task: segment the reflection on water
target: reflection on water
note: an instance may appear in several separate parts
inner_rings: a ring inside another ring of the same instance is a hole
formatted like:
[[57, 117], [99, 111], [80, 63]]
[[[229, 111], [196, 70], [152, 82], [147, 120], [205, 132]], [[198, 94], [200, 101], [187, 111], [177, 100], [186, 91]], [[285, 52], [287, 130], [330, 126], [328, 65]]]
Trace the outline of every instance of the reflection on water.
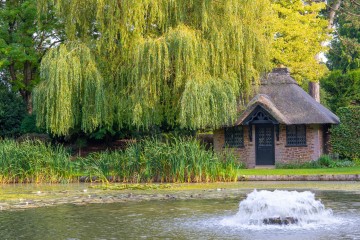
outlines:
[[245, 229], [241, 227], [222, 224], [223, 220], [235, 216], [239, 209], [239, 202], [245, 198], [245, 194], [240, 194], [237, 200], [182, 200], [152, 201], [136, 203], [92, 204], [86, 206], [64, 205], [53, 207], [30, 209], [19, 211], [0, 211], [0, 239], [135, 239], [144, 238], [155, 239], [159, 238], [178, 239], [293, 239], [360, 239], [360, 231], [359, 227], [360, 219], [360, 194], [353, 192], [329, 191], [315, 191], [316, 200], [320, 198], [325, 207], [333, 210], [333, 216], [339, 221], [320, 227], [314, 226], [307, 228], [292, 228], [288, 226], [279, 226], [275, 228], [264, 228]]

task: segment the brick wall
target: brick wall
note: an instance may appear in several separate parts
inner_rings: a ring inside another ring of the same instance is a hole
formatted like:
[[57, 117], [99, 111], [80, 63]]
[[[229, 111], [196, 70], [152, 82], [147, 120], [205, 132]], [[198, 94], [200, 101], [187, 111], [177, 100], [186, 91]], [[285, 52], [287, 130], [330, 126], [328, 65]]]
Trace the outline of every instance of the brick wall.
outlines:
[[[251, 143], [249, 140], [249, 136], [248, 127], [243, 125], [244, 129], [243, 128], [244, 136], [244, 147], [240, 148], [233, 148], [234, 151], [239, 160], [245, 163], [248, 168], [254, 168], [255, 166], [255, 133], [254, 126], [252, 130], [253, 132], [253, 140]], [[220, 129], [215, 131], [214, 132], [213, 142], [214, 146], [214, 151], [221, 152], [223, 149], [225, 144], [224, 129]]]
[[[286, 146], [286, 125], [280, 125], [279, 140], [278, 142], [275, 135], [275, 162], [283, 163], [298, 162], [304, 162], [318, 159], [323, 152], [323, 134], [321, 125], [307, 125], [306, 130], [307, 146], [303, 147], [290, 147]], [[240, 161], [246, 163], [247, 167], [251, 168], [255, 167], [256, 163], [255, 148], [255, 127], [253, 127], [252, 132], [253, 139], [251, 143], [249, 140], [248, 127], [244, 125], [244, 148], [235, 148], [233, 149], [235, 153], [239, 158]], [[214, 131], [214, 150], [218, 152], [222, 151], [225, 144], [224, 133], [223, 128], [218, 130]]]
[[304, 162], [318, 159], [322, 153], [323, 145], [323, 141], [322, 126], [318, 125], [306, 125], [306, 139], [307, 147], [290, 147], [286, 146], [286, 125], [280, 125], [280, 130], [279, 141], [275, 141], [275, 156], [276, 162], [285, 163], [290, 163], [295, 161], [298, 162]]

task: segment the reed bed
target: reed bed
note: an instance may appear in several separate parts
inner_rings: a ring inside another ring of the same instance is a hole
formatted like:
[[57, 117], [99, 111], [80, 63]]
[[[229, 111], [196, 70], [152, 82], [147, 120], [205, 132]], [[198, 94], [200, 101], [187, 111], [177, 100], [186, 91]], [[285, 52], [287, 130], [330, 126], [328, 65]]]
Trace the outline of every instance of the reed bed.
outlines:
[[70, 154], [61, 146], [53, 146], [37, 141], [26, 141], [19, 143], [12, 140], [0, 140], [0, 182], [5, 183], [50, 182], [48, 183], [63, 182], [67, 182], [72, 181], [77, 172], [75, 168], [76, 164], [70, 160]]
[[190, 138], [173, 138], [164, 142], [154, 138], [140, 141], [131, 145], [125, 150], [121, 151], [94, 153], [81, 161], [89, 161], [88, 175], [93, 176], [98, 176], [105, 182], [109, 175], [121, 182], [202, 182], [227, 181], [236, 181], [239, 168], [243, 167], [232, 153], [228, 151], [221, 155], [216, 154], [209, 150], [206, 150], [197, 140]]
[[154, 138], [142, 140], [131, 145], [123, 151], [108, 151], [93, 153], [85, 157], [80, 157], [72, 161], [69, 153], [61, 146], [52, 146], [39, 142], [28, 141], [21, 143], [9, 140], [0, 141], [0, 182], [6, 183], [15, 182], [72, 182], [79, 181], [80, 175], [103, 182], [113, 181], [134, 183], [147, 182], [203, 182], [226, 181], [236, 181], [238, 170], [242, 166], [231, 152], [225, 151], [223, 155], [215, 154], [212, 150], [207, 150], [196, 140], [192, 138], [177, 138], [173, 137], [164, 141]]

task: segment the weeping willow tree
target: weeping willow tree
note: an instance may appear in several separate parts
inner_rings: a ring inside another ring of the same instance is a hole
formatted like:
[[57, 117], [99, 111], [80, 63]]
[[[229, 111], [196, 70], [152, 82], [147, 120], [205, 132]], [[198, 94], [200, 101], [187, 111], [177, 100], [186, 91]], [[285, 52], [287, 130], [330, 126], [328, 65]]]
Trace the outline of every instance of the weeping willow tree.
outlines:
[[102, 123], [105, 112], [105, 94], [104, 81], [96, 65], [89, 48], [82, 44], [70, 43], [51, 50], [44, 58], [41, 65], [41, 77], [46, 80], [35, 89], [34, 94], [35, 105], [38, 113], [37, 120], [38, 124], [45, 126], [54, 133], [61, 135], [67, 135], [69, 131], [79, 126], [86, 132], [92, 131]]
[[70, 5], [69, 0], [39, 0], [38, 10], [45, 13], [50, 5], [55, 7], [58, 17], [62, 19], [66, 27], [67, 42], [49, 52], [41, 63], [41, 76], [43, 81], [35, 91], [34, 107], [39, 117], [38, 124], [45, 125], [50, 132], [57, 135], [66, 135], [73, 129], [80, 129], [85, 132], [90, 132], [99, 127], [128, 126], [144, 128], [165, 123], [169, 125], [193, 129], [211, 127], [215, 128], [234, 121], [237, 113], [237, 106], [249, 97], [261, 74], [269, 67], [269, 56], [268, 52], [271, 36], [271, 8], [268, 0], [211, 0], [73, 0]]

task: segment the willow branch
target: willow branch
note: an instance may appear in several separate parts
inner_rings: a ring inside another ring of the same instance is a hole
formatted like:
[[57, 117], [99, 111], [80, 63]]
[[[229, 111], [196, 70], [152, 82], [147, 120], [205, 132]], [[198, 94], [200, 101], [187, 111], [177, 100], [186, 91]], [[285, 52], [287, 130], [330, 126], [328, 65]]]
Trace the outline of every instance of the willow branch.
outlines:
[[360, 6], [360, 3], [354, 0], [351, 0], [349, 1], [355, 5]]

